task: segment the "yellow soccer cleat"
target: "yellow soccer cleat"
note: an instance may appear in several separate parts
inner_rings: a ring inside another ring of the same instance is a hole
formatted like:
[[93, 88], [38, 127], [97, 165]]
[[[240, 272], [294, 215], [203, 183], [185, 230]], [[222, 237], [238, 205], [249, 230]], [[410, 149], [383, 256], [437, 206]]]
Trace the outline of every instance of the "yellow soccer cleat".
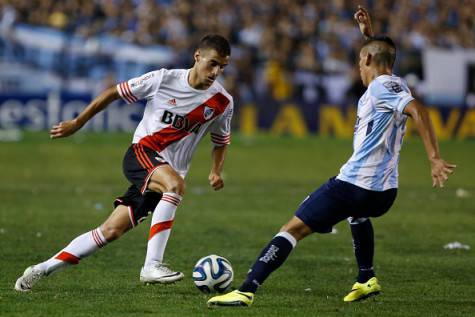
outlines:
[[238, 290], [233, 291], [228, 293], [224, 295], [215, 296], [209, 299], [207, 303], [207, 307], [220, 306], [246, 306], [244, 307], [250, 306], [253, 302], [254, 294], [249, 292], [242, 292]]
[[349, 294], [345, 296], [343, 300], [346, 302], [351, 302], [360, 300], [379, 294], [381, 290], [381, 286], [379, 285], [376, 277], [373, 277], [364, 283], [360, 283], [356, 282], [353, 286]]

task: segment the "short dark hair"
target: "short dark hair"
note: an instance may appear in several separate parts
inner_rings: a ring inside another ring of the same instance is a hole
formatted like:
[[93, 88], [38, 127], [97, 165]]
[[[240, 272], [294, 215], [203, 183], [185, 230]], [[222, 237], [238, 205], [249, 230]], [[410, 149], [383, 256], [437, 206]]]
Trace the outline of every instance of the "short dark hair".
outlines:
[[374, 56], [374, 60], [376, 64], [384, 64], [388, 65], [392, 67], [394, 64], [396, 57], [396, 46], [393, 40], [389, 36], [385, 35], [377, 35], [372, 37], [371, 37], [364, 43], [363, 47], [369, 46], [374, 43], [380, 42], [384, 43], [378, 53]]
[[395, 43], [394, 42], [389, 36], [385, 35], [376, 35], [371, 37], [366, 41], [365, 45], [375, 41], [379, 41], [384, 42], [393, 48], [396, 49]]
[[220, 35], [216, 34], [208, 34], [201, 39], [198, 45], [197, 49], [212, 49], [216, 50], [218, 54], [224, 57], [226, 56], [230, 56], [231, 52], [231, 48], [229, 43], [227, 39]]

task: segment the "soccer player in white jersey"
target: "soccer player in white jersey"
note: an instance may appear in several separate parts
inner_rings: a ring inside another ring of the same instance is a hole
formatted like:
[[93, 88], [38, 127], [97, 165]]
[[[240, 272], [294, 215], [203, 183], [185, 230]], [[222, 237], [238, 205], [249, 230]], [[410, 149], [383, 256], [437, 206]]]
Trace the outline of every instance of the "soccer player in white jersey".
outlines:
[[228, 63], [230, 55], [230, 46], [227, 40], [221, 36], [212, 34], [204, 37], [200, 42], [194, 54], [195, 63], [191, 69], [161, 69], [124, 82], [106, 90], [91, 102], [75, 119], [62, 122], [52, 127], [51, 134], [52, 139], [66, 137], [76, 132], [91, 118], [115, 100], [121, 98], [128, 103], [133, 103], [139, 100], [147, 100], [144, 115], [135, 132], [132, 143], [125, 155], [123, 163], [124, 173], [131, 185], [124, 195], [114, 200], [115, 209], [105, 222], [98, 227], [75, 238], [63, 249], [46, 261], [29, 267], [16, 282], [15, 289], [19, 291], [29, 291], [38, 280], [61, 268], [74, 264], [116, 239], [145, 219], [149, 213], [153, 213], [144, 265], [140, 273], [140, 281], [147, 283], [171, 283], [182, 279], [184, 274], [171, 270], [163, 261], [164, 253], [174, 220], [176, 210], [182, 199], [185, 189], [184, 178], [188, 171], [193, 153], [200, 140], [209, 132], [213, 145], [211, 170], [208, 178], [211, 186], [216, 190], [220, 190], [224, 185], [221, 174], [228, 144], [230, 143], [230, 129], [233, 110], [233, 99], [216, 80]]
[[[401, 146], [407, 118], [412, 118], [424, 143], [425, 149], [430, 163], [433, 186], [442, 186], [456, 166], [446, 162], [440, 157], [438, 145], [427, 111], [420, 103], [413, 98], [405, 82], [392, 73], [396, 50], [393, 41], [387, 37], [370, 37], [363, 46], [359, 55], [359, 64], [361, 79], [367, 90], [358, 103], [357, 117], [353, 143], [354, 153], [337, 176], [332, 178], [311, 194], [302, 202], [295, 214], [262, 251], [249, 272], [246, 279], [239, 289], [224, 295], [212, 297], [208, 302], [208, 306], [248, 306], [252, 304], [256, 290], [268, 277], [274, 271], [281, 266], [298, 242], [313, 232], [324, 233], [332, 232], [332, 226], [347, 218], [351, 229], [359, 272], [357, 280], [349, 294], [344, 297], [344, 301], [350, 302], [359, 300], [379, 293], [381, 289], [373, 269], [374, 237], [370, 217], [379, 217], [389, 210], [397, 194], [399, 153]], [[355, 16], [361, 28], [370, 23], [369, 14], [360, 7]]]

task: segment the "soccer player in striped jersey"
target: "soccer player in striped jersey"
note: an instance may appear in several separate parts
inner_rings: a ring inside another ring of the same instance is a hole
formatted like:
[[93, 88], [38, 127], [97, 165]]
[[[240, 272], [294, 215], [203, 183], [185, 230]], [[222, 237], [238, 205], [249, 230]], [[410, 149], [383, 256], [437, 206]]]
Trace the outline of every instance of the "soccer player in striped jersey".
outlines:
[[[396, 54], [396, 49], [392, 40], [386, 36], [369, 37], [359, 53], [359, 66], [362, 82], [368, 88], [358, 103], [357, 116], [353, 143], [354, 153], [336, 176], [331, 178], [302, 202], [293, 216], [263, 250], [254, 263], [245, 280], [238, 290], [209, 299], [208, 306], [250, 306], [253, 302], [255, 293], [272, 272], [279, 268], [299, 241], [314, 232], [329, 233], [334, 225], [345, 219], [349, 222], [353, 238], [355, 255], [359, 270], [357, 280], [349, 294], [344, 297], [343, 301], [350, 302], [360, 300], [379, 293], [381, 289], [373, 268], [374, 238], [370, 217], [379, 217], [388, 211], [396, 198], [398, 183], [398, 168], [399, 156], [408, 116], [412, 118], [423, 141], [430, 165], [433, 186], [442, 186], [456, 166], [445, 162], [440, 156], [437, 140], [427, 111], [423, 105], [413, 98], [405, 82], [392, 72]], [[355, 15], [362, 31], [370, 23], [369, 16], [364, 9], [359, 8]]]
[[185, 190], [185, 177], [188, 171], [192, 156], [200, 140], [209, 132], [213, 145], [211, 170], [208, 178], [211, 186], [216, 190], [223, 188], [224, 183], [221, 175], [228, 144], [230, 143], [231, 121], [233, 110], [233, 99], [216, 80], [228, 63], [230, 55], [230, 46], [227, 40], [221, 36], [212, 34], [204, 37], [199, 43], [194, 55], [195, 63], [191, 69], [161, 69], [121, 83], [103, 92], [96, 98], [73, 120], [62, 122], [52, 127], [51, 134], [52, 139], [66, 137], [76, 132], [97, 113], [104, 109], [113, 101], [120, 98], [129, 104], [146, 99], [146, 105], [143, 117], [134, 134], [132, 144], [126, 152], [123, 163], [123, 172], [131, 184], [125, 194], [114, 201], [115, 208], [111, 215], [98, 227], [77, 237], [51, 258], [43, 262], [29, 267], [16, 282], [15, 289], [19, 291], [29, 291], [37, 281], [61, 268], [74, 264], [115, 240], [145, 219], [149, 214], [153, 213], [148, 239], [147, 251], [144, 264], [140, 273], [140, 280], [145, 283], [171, 283], [182, 279], [184, 274], [172, 270], [163, 262], [164, 254], [175, 216], [175, 212], [181, 201]]

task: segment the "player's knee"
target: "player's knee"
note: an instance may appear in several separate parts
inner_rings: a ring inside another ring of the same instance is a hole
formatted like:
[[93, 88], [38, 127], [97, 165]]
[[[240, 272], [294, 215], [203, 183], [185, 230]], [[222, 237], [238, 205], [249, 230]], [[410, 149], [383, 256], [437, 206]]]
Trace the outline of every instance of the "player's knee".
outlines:
[[185, 184], [184, 180], [180, 177], [179, 176], [166, 180], [168, 181], [160, 183], [152, 181], [148, 184], [148, 189], [154, 191], [154, 192], [163, 193], [167, 192], [170, 193], [175, 193], [181, 196], [183, 196], [185, 192]]
[[166, 191], [166, 189], [158, 183], [151, 181], [148, 185], [148, 189], [154, 192], [161, 193], [165, 191]]
[[166, 184], [166, 192], [170, 192], [183, 196], [185, 192], [185, 184], [184, 180], [180, 177], [175, 177], [177, 178], [174, 178]]
[[109, 242], [113, 241], [117, 239], [124, 234], [125, 230], [122, 228], [116, 227], [118, 226], [102, 225], [104, 226], [101, 226], [102, 235], [103, 234], [105, 239]]
[[292, 235], [297, 241], [299, 241], [301, 240], [309, 234], [309, 233], [303, 230], [299, 229], [295, 229], [288, 228], [290, 229], [281, 229], [281, 231], [285, 231]]
[[312, 233], [312, 231], [309, 227], [302, 223], [301, 225], [297, 225], [289, 223], [281, 227], [280, 231], [284, 231], [287, 232], [293, 236], [298, 242], [307, 236]]

